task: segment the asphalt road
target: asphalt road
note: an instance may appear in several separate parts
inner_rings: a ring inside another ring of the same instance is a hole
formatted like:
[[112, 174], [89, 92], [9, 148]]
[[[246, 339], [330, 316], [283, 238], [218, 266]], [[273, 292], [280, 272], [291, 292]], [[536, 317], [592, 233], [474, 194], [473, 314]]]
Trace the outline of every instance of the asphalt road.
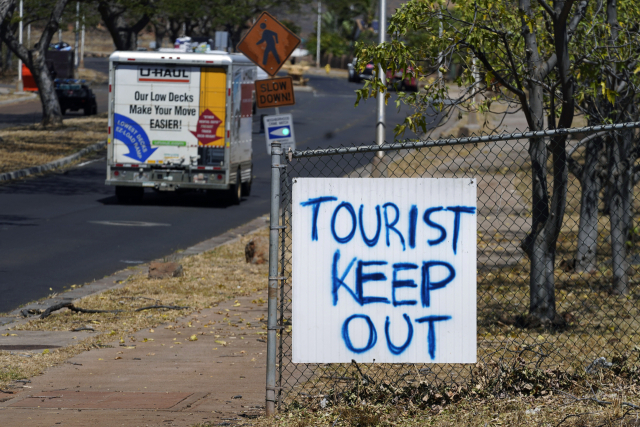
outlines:
[[[27, 125], [38, 123], [42, 120], [42, 112], [39, 98], [34, 100], [8, 105], [0, 106], [0, 129], [16, 126]], [[107, 111], [108, 99], [108, 86], [106, 85], [91, 87], [94, 92], [98, 106], [98, 113], [102, 113]], [[99, 71], [104, 73], [108, 73], [108, 60], [105, 58], [85, 58], [85, 67]], [[65, 116], [66, 118], [79, 117], [84, 114], [81, 110], [76, 112], [68, 112]]]
[[[101, 278], [125, 267], [154, 260], [222, 233], [269, 212], [270, 174], [270, 160], [266, 153], [264, 135], [259, 134], [259, 114], [274, 114], [273, 110], [260, 110], [254, 120], [253, 148], [254, 152], [254, 181], [251, 195], [238, 206], [230, 206], [202, 193], [167, 194], [147, 191], [141, 204], [133, 206], [119, 205], [114, 195], [114, 188], [104, 186], [106, 163], [104, 152], [63, 173], [55, 173], [0, 186], [0, 313], [67, 287]], [[376, 106], [374, 99], [354, 108], [355, 96], [353, 92], [359, 86], [342, 79], [311, 76], [309, 84], [315, 92], [296, 92], [296, 106], [280, 108], [280, 113], [293, 113], [298, 149], [373, 143], [375, 138]], [[0, 107], [0, 127], [40, 120], [39, 101]], [[404, 116], [396, 111], [390, 99], [386, 116], [389, 130]], [[96, 88], [100, 111], [106, 111], [106, 87]], [[104, 68], [106, 61], [93, 59], [87, 66]], [[310, 175], [326, 174], [317, 165]], [[358, 165], [344, 164], [345, 171]], [[367, 158], [360, 156], [360, 164]]]

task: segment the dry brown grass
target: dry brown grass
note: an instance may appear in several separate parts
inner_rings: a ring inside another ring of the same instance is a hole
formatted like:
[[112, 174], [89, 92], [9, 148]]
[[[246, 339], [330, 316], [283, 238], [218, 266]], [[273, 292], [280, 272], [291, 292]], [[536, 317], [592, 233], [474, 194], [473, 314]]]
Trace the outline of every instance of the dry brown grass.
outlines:
[[552, 394], [538, 398], [523, 398], [487, 399], [463, 401], [449, 407], [421, 410], [405, 406], [387, 405], [379, 404], [375, 405], [339, 406], [321, 410], [296, 409], [277, 415], [275, 419], [263, 418], [257, 421], [256, 426], [265, 427], [301, 427], [314, 426], [351, 427], [392, 427], [415, 427], [419, 426], [450, 427], [520, 426], [525, 427], [619, 427], [639, 426], [640, 411], [621, 405], [622, 399], [632, 398], [638, 404], [636, 389], [621, 390], [616, 388], [603, 389], [601, 391], [609, 405], [588, 401], [579, 402], [561, 394]]
[[43, 128], [41, 124], [4, 129], [0, 131], [0, 173], [7, 172], [44, 164], [72, 154], [90, 145], [106, 139], [107, 135], [107, 113], [94, 116], [69, 119], [64, 120], [64, 126], [57, 128]]
[[24, 100], [32, 100], [35, 98], [29, 93], [20, 93], [10, 92], [8, 93], [0, 93], [0, 102], [6, 102], [11, 101], [20, 102]]
[[[81, 299], [74, 305], [87, 309], [110, 310], [123, 310], [119, 313], [78, 314], [63, 308], [43, 320], [35, 319], [13, 328], [9, 333], [19, 334], [23, 331], [51, 330], [66, 331], [87, 325], [96, 330], [96, 335], [73, 346], [49, 351], [45, 354], [29, 353], [31, 358], [0, 350], [0, 390], [16, 379], [30, 377], [38, 374], [48, 367], [57, 365], [79, 353], [115, 340], [131, 342], [133, 333], [142, 329], [154, 328], [162, 323], [175, 321], [180, 317], [204, 308], [215, 306], [222, 301], [257, 293], [254, 303], [261, 305], [267, 301], [258, 293], [267, 285], [268, 265], [245, 264], [244, 247], [254, 234], [202, 254], [186, 257], [179, 262], [183, 265], [183, 278], [150, 279], [144, 275], [137, 275], [130, 278], [124, 286]], [[189, 306], [183, 310], [149, 310], [135, 313], [134, 309], [155, 304]], [[267, 230], [260, 230], [257, 235], [267, 235]]]
[[89, 85], [97, 85], [104, 84], [108, 83], [108, 74], [100, 72], [87, 68], [79, 68], [77, 72], [77, 78], [85, 80]]
[[[529, 308], [529, 262], [518, 246], [530, 227], [525, 220], [530, 217], [530, 174], [525, 144], [513, 151], [501, 143], [464, 146], [450, 146], [408, 151], [395, 158], [388, 168], [390, 177], [477, 177], [479, 184], [478, 221], [484, 228], [478, 234], [479, 269], [478, 274], [478, 360], [484, 363], [515, 363], [519, 358], [533, 364], [540, 362], [540, 368], [554, 368], [571, 375], [581, 372], [596, 358], [603, 357], [610, 361], [614, 355], [632, 350], [640, 341], [640, 266], [633, 266], [630, 272], [630, 294], [623, 296], [611, 295], [610, 245], [607, 241], [608, 218], [601, 218], [598, 253], [599, 269], [592, 273], [576, 273], [561, 262], [575, 256], [580, 190], [575, 178], [570, 177], [568, 207], [558, 245], [555, 274], [557, 312], [563, 319], [558, 325], [551, 327], [534, 326], [526, 321]], [[319, 396], [348, 389], [358, 372], [350, 365], [293, 365], [286, 361], [282, 382], [284, 400], [287, 404], [302, 395]], [[397, 386], [403, 386], [423, 380], [431, 384], [458, 382], [464, 384], [472, 377], [471, 372], [476, 366], [452, 365], [402, 365], [376, 364], [359, 366], [363, 373], [378, 381], [385, 380]], [[399, 425], [477, 425], [530, 425], [548, 425], [536, 417], [497, 419], [484, 415], [464, 421], [436, 421], [427, 414], [416, 422], [410, 413]], [[313, 418], [306, 424], [302, 416], [295, 425], [331, 425], [337, 418]], [[397, 416], [397, 409], [381, 406], [379, 410], [390, 415], [385, 419], [392, 420]], [[290, 253], [286, 253], [285, 275], [291, 275]], [[474, 411], [488, 403], [472, 401], [467, 407]], [[638, 241], [632, 238], [630, 255], [638, 253]], [[502, 186], [509, 195], [502, 206], [499, 190]], [[290, 349], [291, 337], [285, 331], [284, 348]], [[607, 414], [600, 410], [595, 421], [601, 422]], [[563, 425], [572, 425], [580, 419], [571, 417]], [[519, 409], [505, 409], [515, 418]], [[284, 244], [291, 247], [289, 237]], [[533, 403], [525, 401], [523, 408]]]
[[[96, 53], [109, 54], [115, 51], [113, 40], [107, 29], [101, 24], [96, 27], [86, 29], [85, 40], [85, 52], [88, 54]], [[139, 46], [145, 48], [149, 46], [149, 42], [155, 40], [154, 33], [144, 29], [138, 36]], [[72, 46], [74, 46], [75, 33], [73, 31], [73, 26], [63, 31], [62, 36], [63, 41], [67, 42]], [[173, 40], [170, 44], [166, 38], [164, 42], [164, 47], [173, 47]], [[56, 43], [58, 40], [56, 33], [51, 43]]]
[[477, 367], [471, 384], [460, 386], [435, 386], [424, 381], [401, 387], [387, 381], [370, 382], [367, 378], [360, 378], [358, 382], [341, 394], [330, 392], [323, 397], [303, 398], [285, 408], [273, 419], [263, 418], [258, 421], [257, 426], [301, 427], [306, 426], [425, 426], [552, 426], [556, 427], [619, 426], [640, 426], [638, 351], [628, 355], [615, 358], [611, 368], [601, 369], [590, 373], [568, 374], [561, 371], [544, 370], [521, 366], [516, 368], [500, 367], [499, 381], [486, 374], [495, 374], [496, 367]]

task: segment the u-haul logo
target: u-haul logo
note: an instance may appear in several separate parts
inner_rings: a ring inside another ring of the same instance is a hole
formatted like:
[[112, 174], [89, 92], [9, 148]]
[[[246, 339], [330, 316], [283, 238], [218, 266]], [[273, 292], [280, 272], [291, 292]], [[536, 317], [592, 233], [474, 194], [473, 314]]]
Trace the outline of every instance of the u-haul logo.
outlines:
[[172, 83], [190, 83], [190, 70], [187, 68], [177, 68], [155, 67], [138, 67], [138, 82], [149, 82]]

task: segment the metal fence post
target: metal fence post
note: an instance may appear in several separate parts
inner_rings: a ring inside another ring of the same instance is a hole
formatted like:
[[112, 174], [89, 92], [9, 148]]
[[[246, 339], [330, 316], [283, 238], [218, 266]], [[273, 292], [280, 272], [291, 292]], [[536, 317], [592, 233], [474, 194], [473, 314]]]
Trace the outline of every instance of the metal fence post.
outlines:
[[277, 325], [277, 302], [278, 280], [278, 247], [279, 229], [280, 191], [281, 145], [278, 141], [271, 144], [271, 160], [272, 165], [271, 186], [269, 260], [268, 303], [267, 359], [266, 374], [266, 412], [267, 416], [271, 416], [275, 414], [276, 395], [276, 359], [277, 341], [276, 337]]

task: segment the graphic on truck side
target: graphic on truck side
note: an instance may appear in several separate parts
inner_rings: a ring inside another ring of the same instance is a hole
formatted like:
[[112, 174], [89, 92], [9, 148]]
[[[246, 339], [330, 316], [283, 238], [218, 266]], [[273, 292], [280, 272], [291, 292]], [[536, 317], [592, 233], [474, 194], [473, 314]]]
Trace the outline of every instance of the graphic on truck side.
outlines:
[[203, 145], [209, 145], [212, 143], [222, 138], [216, 135], [216, 133], [218, 128], [223, 122], [213, 113], [207, 108], [200, 116], [198, 122], [196, 131], [190, 131], [198, 140]]
[[226, 97], [226, 74], [224, 69], [214, 68], [131, 65], [119, 65], [115, 72], [114, 115], [114, 161], [119, 162], [140, 162], [153, 163], [188, 164], [198, 156], [198, 146], [223, 148], [225, 143]]
[[144, 162], [159, 148], [152, 148], [146, 132], [140, 125], [129, 118], [120, 114], [114, 114], [115, 128], [115, 138], [123, 142], [129, 150], [127, 156], [137, 161]]

